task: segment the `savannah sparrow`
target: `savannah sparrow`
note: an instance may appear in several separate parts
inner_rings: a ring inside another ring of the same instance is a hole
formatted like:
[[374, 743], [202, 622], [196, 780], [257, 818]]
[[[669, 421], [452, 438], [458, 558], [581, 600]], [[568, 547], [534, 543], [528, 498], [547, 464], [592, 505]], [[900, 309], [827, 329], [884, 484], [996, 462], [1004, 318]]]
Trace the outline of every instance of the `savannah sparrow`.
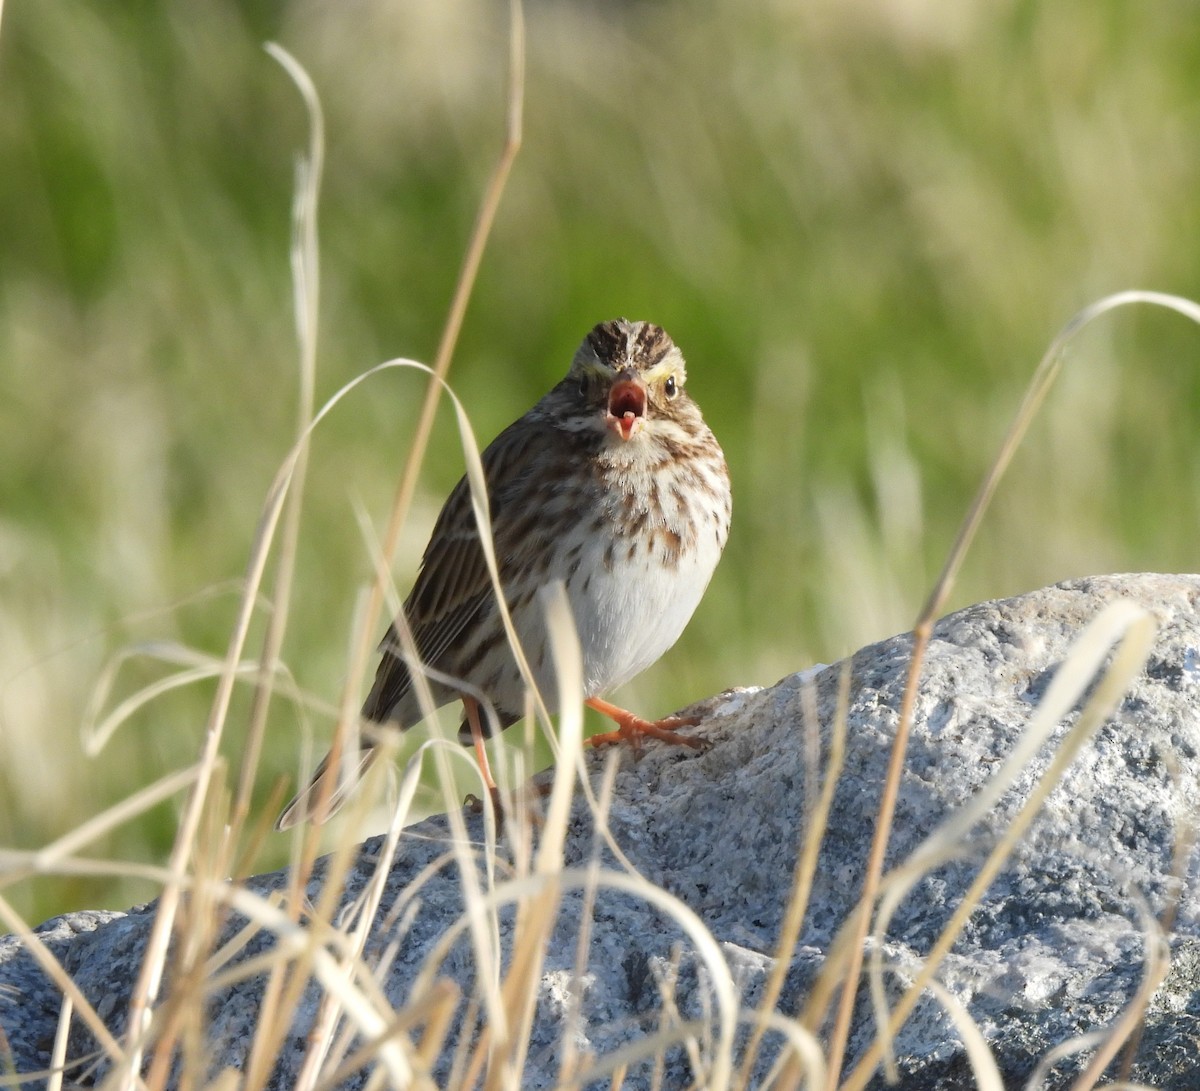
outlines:
[[[598, 698], [644, 671], [675, 643], [702, 597], [727, 539], [731, 515], [730, 481], [722, 449], [685, 391], [685, 359], [669, 336], [658, 325], [621, 319], [596, 325], [577, 350], [567, 376], [483, 451], [497, 564], [511, 615], [539, 688], [553, 710], [557, 686], [539, 591], [552, 581], [563, 581], [581, 642], [585, 700], [619, 727], [590, 742], [636, 741], [643, 735], [699, 748], [704, 744], [672, 730], [699, 721], [677, 717], [649, 722]], [[430, 680], [435, 706], [462, 699], [466, 715], [459, 738], [474, 742], [488, 788], [494, 790], [483, 746], [483, 735], [509, 727], [524, 714], [526, 690], [506, 640], [479, 540], [466, 478], [454, 488], [437, 519], [418, 578], [402, 609], [422, 663], [437, 672]], [[394, 623], [382, 643], [382, 659], [362, 712], [366, 720], [409, 728], [423, 716]], [[361, 755], [331, 771], [326, 756], [309, 786], [285, 809], [277, 824], [281, 830], [305, 820], [322, 821], [336, 810], [372, 758], [371, 741], [364, 735]], [[480, 702], [446, 680], [459, 679], [493, 706], [494, 718], [481, 716]], [[338, 777], [330, 786], [321, 783], [332, 771]]]

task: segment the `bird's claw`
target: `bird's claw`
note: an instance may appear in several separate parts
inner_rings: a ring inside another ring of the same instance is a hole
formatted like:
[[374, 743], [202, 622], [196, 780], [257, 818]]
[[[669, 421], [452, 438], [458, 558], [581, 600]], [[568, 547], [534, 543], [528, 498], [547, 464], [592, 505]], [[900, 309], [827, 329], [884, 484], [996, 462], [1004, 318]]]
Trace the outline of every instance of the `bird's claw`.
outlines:
[[[492, 787], [488, 789], [495, 815], [498, 829], [502, 826], [504, 817], [504, 809], [502, 805], [498, 787]], [[484, 813], [484, 801], [473, 793], [469, 793], [464, 800], [464, 805], [471, 814], [478, 815]]]
[[644, 737], [651, 737], [672, 745], [682, 745], [701, 752], [711, 749], [712, 743], [708, 740], [678, 733], [675, 729], [688, 726], [697, 726], [702, 722], [699, 717], [673, 716], [654, 721], [649, 721], [627, 713], [620, 721], [616, 730], [595, 735], [586, 740], [586, 744], [592, 747], [625, 743], [631, 746], [636, 754], [640, 754]]

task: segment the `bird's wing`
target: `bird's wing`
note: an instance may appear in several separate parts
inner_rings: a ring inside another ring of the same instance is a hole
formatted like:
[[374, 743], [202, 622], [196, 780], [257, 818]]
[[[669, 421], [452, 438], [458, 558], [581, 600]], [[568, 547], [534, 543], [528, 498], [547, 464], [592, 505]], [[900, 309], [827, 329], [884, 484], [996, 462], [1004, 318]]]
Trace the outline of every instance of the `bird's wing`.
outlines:
[[[468, 482], [465, 477], [458, 482], [442, 508], [423, 557], [421, 569], [403, 608], [419, 656], [426, 665], [454, 674], [445, 660], [447, 652], [483, 613], [494, 596], [477, 529]], [[538, 445], [539, 432], [526, 421], [510, 426], [490, 444], [481, 456], [489, 494], [489, 505], [501, 578], [506, 576], [505, 560], [509, 553], [506, 527], [515, 511], [520, 511], [533, 478], [527, 468]], [[385, 719], [411, 686], [411, 675], [400, 653], [401, 643], [394, 623], [381, 644], [383, 654], [375, 684], [364, 708], [364, 715], [377, 720]]]

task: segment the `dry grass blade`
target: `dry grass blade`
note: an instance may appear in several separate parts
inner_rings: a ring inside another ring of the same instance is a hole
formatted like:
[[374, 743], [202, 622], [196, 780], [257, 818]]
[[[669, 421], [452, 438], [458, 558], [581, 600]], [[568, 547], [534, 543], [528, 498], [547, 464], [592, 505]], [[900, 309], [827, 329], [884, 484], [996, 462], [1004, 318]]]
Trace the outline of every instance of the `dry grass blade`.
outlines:
[[[401, 792], [401, 797], [377, 856], [377, 864], [354, 912], [346, 914], [347, 952], [345, 957], [346, 973], [351, 974], [363, 958], [368, 939], [382, 900], [390, 863], [394, 858], [407, 810], [416, 788], [415, 770], [410, 769]], [[327, 994], [323, 999], [312, 1037], [315, 1044], [307, 1057], [302, 1082], [310, 1086], [317, 1086], [326, 1056], [331, 1048], [340, 1015], [340, 1005], [335, 994]], [[383, 744], [380, 759], [368, 775], [379, 778], [392, 759], [392, 746]], [[362, 796], [364, 805], [372, 795], [368, 785]], [[380, 1008], [386, 1010], [388, 1006], [381, 995], [378, 999]], [[285, 1022], [280, 1024], [279, 1031], [287, 1030]], [[291, 1005], [286, 1005], [283, 1010], [290, 1010]]]
[[[806, 822], [803, 844], [795, 866], [788, 907], [785, 912], [772, 968], [757, 1009], [761, 1019], [755, 1022], [736, 1083], [743, 1088], [749, 1088], [751, 1075], [763, 1033], [773, 1024], [771, 1019], [783, 987], [807, 909], [820, 849], [844, 760], [850, 683], [850, 661], [846, 660], [839, 677], [838, 700], [830, 737], [829, 757], [824, 771], [821, 793]], [[808, 704], [806, 714], [815, 718], [816, 710]], [[809, 682], [805, 692], [814, 693], [815, 683]]]
[[[504, 1009], [499, 990], [499, 938], [496, 924], [493, 920], [491, 926], [475, 933], [474, 938], [480, 966], [496, 968], [487, 976], [494, 982], [485, 995], [489, 997], [493, 1027], [504, 1027]], [[479, 895], [474, 859], [467, 847], [469, 842], [461, 814], [453, 801], [447, 801], [447, 811], [452, 830], [452, 842], [459, 857], [459, 868], [468, 902]], [[326, 874], [322, 902], [315, 910], [316, 919], [328, 920], [335, 907], [337, 892], [340, 888], [339, 876], [344, 875], [353, 857], [353, 846], [348, 842], [337, 846], [332, 863]], [[309, 427], [315, 427], [350, 390], [383, 370], [396, 367], [410, 367], [430, 373], [437, 387], [446, 385], [425, 365], [409, 360], [392, 360], [376, 366], [343, 387], [319, 412]], [[447, 388], [457, 415], [470, 474], [471, 463], [479, 467], [478, 447], [463, 407]], [[490, 525], [487, 518], [486, 499], [481, 473], [476, 473], [472, 482], [476, 502], [480, 505], [482, 539], [490, 546]], [[310, 835], [303, 839], [303, 856], [293, 868], [293, 877], [298, 884], [309, 871], [316, 844], [315, 838]], [[447, 791], [454, 781], [448, 766], [444, 747], [433, 747], [432, 751], [439, 768], [439, 780]], [[305, 1068], [305, 1084], [316, 1081], [320, 1067], [318, 1056], [326, 1046], [318, 1044]], [[413, 674], [420, 690], [424, 685], [426, 705], [433, 711], [422, 671]], [[490, 872], [492, 852], [487, 852], [485, 862]], [[303, 974], [295, 974], [296, 988], [303, 982]], [[326, 1021], [326, 1028], [331, 1031], [336, 1020]], [[365, 791], [362, 795], [364, 806], [371, 793]], [[393, 834], [398, 835], [399, 826], [393, 823]], [[455, 749], [456, 757], [469, 760]], [[283, 1009], [291, 1006], [282, 1002]]]
[[[347, 1056], [338, 1067], [328, 1072], [316, 1086], [315, 1091], [334, 1091], [363, 1070], [368, 1070], [369, 1074], [365, 1085], [368, 1089], [387, 1085], [385, 1074], [380, 1068], [369, 1069], [382, 1043], [406, 1029], [399, 1021], [382, 1038], [365, 1044]], [[415, 1091], [436, 1091], [436, 1085], [426, 1070], [415, 1069], [410, 1087]], [[451, 1006], [456, 1002], [457, 993], [448, 1001]]]
[[965, 1006], [950, 991], [933, 980], [927, 986], [946, 1011], [960, 1036], [979, 1091], [1004, 1091], [1004, 1083], [987, 1041]]
[[64, 996], [60, 1008], [59, 1017], [50, 1059], [50, 1077], [47, 1083], [47, 1091], [61, 1091], [63, 1078], [65, 1071], [66, 1053], [73, 1010], [73, 1005], [69, 996]]
[[[459, 275], [431, 374], [436, 381], [429, 384], [409, 451], [409, 458], [396, 492], [384, 537], [380, 560], [359, 635], [362, 647], [356, 659], [365, 659], [373, 642], [386, 592], [390, 584], [390, 561], [397, 549], [401, 532], [415, 494], [418, 473], [427, 448], [437, 407], [481, 261], [508, 177], [521, 145], [525, 63], [524, 19], [520, 0], [510, 0], [509, 81], [507, 93], [506, 130], [503, 146], [484, 193]], [[335, 760], [344, 729], [340, 723], [332, 745]], [[347, 678], [346, 690], [357, 693], [361, 678]]]
[[235, 840], [249, 812], [252, 791], [261, 754], [268, 710], [288, 619], [300, 526], [303, 490], [309, 448], [305, 436], [314, 408], [317, 334], [319, 311], [319, 270], [317, 214], [324, 155], [323, 117], [317, 92], [305, 70], [286, 50], [274, 43], [266, 43], [266, 51], [283, 67], [301, 94], [309, 121], [309, 146], [307, 158], [297, 161], [291, 254], [294, 312], [299, 350], [297, 424], [299, 452], [283, 519], [272, 600], [273, 608], [268, 618], [256, 687], [243, 754], [240, 778], [229, 837]]
[[[506, 1009], [516, 1013], [507, 1058], [493, 1067], [484, 1086], [491, 1088], [518, 1086], [531, 1034], [542, 969], [561, 900], [555, 877], [561, 868], [570, 808], [574, 769], [572, 761], [558, 761], [535, 863], [535, 872], [549, 880], [540, 895], [520, 901], [514, 933], [512, 957], [503, 990]], [[545, 596], [548, 630], [558, 682], [559, 702], [563, 710], [560, 720], [560, 746], [572, 755], [583, 747], [583, 677], [581, 651], [565, 589], [560, 583], [550, 586]]]
[[44, 871], [32, 866], [31, 861], [35, 854], [4, 850], [3, 866], [13, 872], [12, 882], [36, 875], [53, 875], [59, 877], [122, 878], [160, 885], [169, 879], [169, 872], [163, 867], [128, 862], [124, 860], [67, 857], [60, 859], [51, 871]]
[[[667, 1050], [679, 1044], [682, 1040], [699, 1035], [703, 1030], [703, 1023], [698, 1020], [679, 1024], [669, 1030], [661, 1030], [629, 1043], [555, 1084], [556, 1091], [597, 1087], [604, 1077], [612, 1077], [611, 1088], [622, 1088], [629, 1068], [647, 1060], [661, 1061]], [[722, 1086], [712, 1082], [699, 1084], [694, 1083], [688, 1088], [702, 1087], [717, 1090]], [[661, 1072], [657, 1078], [649, 1081], [650, 1088], [662, 1087]]]
[[1024, 1091], [1043, 1091], [1046, 1079], [1053, 1067], [1061, 1060], [1087, 1049], [1092, 1049], [1104, 1040], [1104, 1031], [1092, 1031], [1055, 1046], [1042, 1057], [1025, 1085]]
[[[290, 1016], [306, 983], [309, 970], [308, 961], [302, 960], [294, 965], [277, 964], [273, 968], [264, 993], [259, 1029], [255, 1036], [248, 1066], [248, 1087], [264, 1085], [269, 1076], [271, 1061], [290, 1030]], [[313, 1044], [306, 1057], [299, 1082], [300, 1086], [311, 1086], [318, 1081], [325, 1056], [331, 1046], [340, 1011], [335, 994], [325, 994], [309, 1039]], [[343, 877], [352, 864], [351, 839], [343, 839], [331, 860], [321, 904], [316, 911], [317, 920], [327, 921], [336, 903], [336, 892], [340, 890]], [[293, 864], [288, 904], [290, 914], [297, 920], [303, 901], [304, 884], [311, 868], [311, 852], [317, 843], [315, 837], [295, 838], [296, 859]], [[368, 772], [357, 806], [364, 807], [374, 796], [373, 783], [381, 777], [392, 756], [394, 743], [384, 738], [379, 745], [380, 760]], [[368, 922], [373, 917], [383, 879], [381, 866], [369, 886], [368, 900], [374, 892], [374, 901], [370, 902]], [[388, 847], [380, 859], [389, 861], [399, 827], [395, 820], [388, 836]], [[365, 944], [366, 928], [360, 921], [359, 940], [353, 951], [356, 958]], [[351, 750], [357, 750], [357, 740], [353, 740]]]
[[172, 879], [164, 888], [146, 946], [141, 970], [131, 998], [128, 1025], [133, 1051], [122, 1087], [130, 1087], [141, 1064], [144, 1037], [149, 1028], [150, 1010], [157, 998], [163, 975], [168, 945], [208, 796], [208, 792], [218, 760], [219, 748], [250, 624], [252, 607], [262, 580], [281, 501], [285, 497], [295, 459], [285, 465], [258, 529], [247, 576], [245, 590], [206, 728], [196, 777], [179, 826], [169, 862]]
[[549, 729], [550, 716], [526, 657], [511, 617], [505, 592], [500, 580], [491, 522], [487, 485], [478, 444], [468, 417], [460, 401], [455, 397], [453, 401], [466, 463], [466, 473], [472, 505], [480, 540], [499, 613], [508, 642], [528, 692], [532, 696], [542, 724]]
[[798, 1088], [802, 1086], [816, 1088], [824, 1086], [827, 1078], [824, 1053], [820, 1040], [796, 1020], [773, 1011], [764, 1011], [761, 1005], [756, 1010], [746, 1013], [744, 1020], [756, 1029], [760, 1026], [779, 1035], [790, 1048], [780, 1052], [770, 1070], [755, 1088]]
[[[194, 782], [198, 772], [196, 766], [168, 775], [116, 804], [50, 844], [33, 852], [0, 852], [0, 886], [8, 885], [30, 874], [47, 874], [67, 865], [70, 857], [81, 848], [101, 838], [111, 830], [176, 794]], [[144, 869], [158, 877], [166, 874], [160, 869]]]
[[845, 926], [846, 945], [842, 949], [844, 960], [829, 961], [841, 974], [841, 990], [827, 1056], [828, 1066], [826, 1090], [833, 1091], [837, 1088], [849, 1035], [871, 909], [877, 895], [907, 749], [907, 741], [912, 722], [920, 667], [931, 632], [931, 623], [926, 619], [914, 632], [912, 660], [904, 689], [895, 739], [893, 743], [859, 902]]
[[[82, 733], [85, 752], [92, 756], [99, 753], [108, 743], [119, 728], [139, 710], [172, 690], [222, 676], [229, 668], [225, 662], [192, 653], [185, 649], [174, 647], [170, 651], [182, 658], [192, 659], [200, 665], [180, 671], [145, 686], [120, 702], [98, 724], [85, 719]], [[260, 673], [259, 665], [252, 662], [244, 662], [234, 667], [234, 673], [243, 676]], [[146, 648], [128, 650], [127, 656], [146, 654]], [[160, 652], [158, 657], [166, 660], [167, 656]]]
[[[569, 1007], [565, 1018], [560, 1055], [558, 1082], [562, 1083], [575, 1074], [580, 1063], [580, 1044], [583, 1039], [583, 998], [594, 916], [598, 877], [602, 871], [599, 851], [602, 839], [599, 833], [601, 821], [593, 823], [593, 832], [588, 869], [593, 881], [584, 888], [579, 923], [571, 988], [568, 995]], [[609, 760], [604, 764], [598, 801], [601, 816], [607, 816], [611, 805], [617, 768], [616, 760]]]
[[[685, 1024], [678, 1007], [676, 998], [682, 953], [682, 947], [677, 943], [672, 945], [669, 958], [662, 969], [656, 969], [654, 976], [659, 995], [658, 1021], [663, 1034], [670, 1035]], [[704, 1068], [699, 1043], [709, 1026], [709, 1011], [703, 1011], [701, 1019], [695, 1024], [699, 1029], [682, 1035], [681, 1042], [694, 1077], [693, 1083], [689, 1087], [689, 1091], [704, 1086]], [[666, 1061], [665, 1052], [655, 1057], [655, 1072], [654, 1083], [661, 1083]]]
[[[1185, 888], [1190, 858], [1196, 846], [1197, 832], [1196, 820], [1189, 810], [1177, 816], [1177, 821], [1183, 828], [1177, 830], [1171, 871], [1172, 883], [1168, 891], [1166, 904], [1159, 917], [1159, 928], [1162, 936], [1170, 936], [1174, 930], [1180, 899]], [[1144, 1018], [1129, 1037], [1122, 1059], [1118, 1082], [1128, 1082], [1140, 1045], [1144, 1024]], [[1179, 765], [1172, 755], [1167, 755], [1168, 763], [1172, 770], [1172, 779], [1177, 786], [1178, 798], [1184, 798]]]
[[1123, 1011], [1119, 1019], [1111, 1026], [1098, 1046], [1087, 1067], [1072, 1086], [1071, 1091], [1091, 1091], [1122, 1047], [1140, 1027], [1147, 1005], [1166, 977], [1170, 967], [1170, 947], [1166, 936], [1151, 912], [1149, 906], [1138, 899], [1145, 947], [1145, 965], [1142, 983]]
[[[495, 918], [486, 912], [470, 916], [479, 966], [494, 968], [482, 976], [492, 983], [482, 997], [492, 1016], [480, 1048], [499, 1049], [505, 1042], [522, 1051], [526, 1035], [509, 1035], [506, 1014], [522, 1009], [513, 996], [536, 996], [528, 976], [539, 960], [534, 956], [542, 944], [535, 942], [516, 946], [529, 957], [513, 967], [503, 989], [499, 987], [498, 933]], [[486, 490], [477, 444], [466, 413], [452, 391], [447, 390], [456, 411], [476, 517], [494, 585], [499, 588], [499, 577], [492, 542]], [[571, 762], [561, 762], [550, 801], [550, 813], [543, 827], [537, 866], [550, 874], [560, 861], [574, 771]], [[556, 663], [561, 674], [560, 693], [583, 693], [578, 647], [567, 605], [549, 603]], [[578, 753], [581, 749], [583, 719], [579, 700], [566, 702], [560, 730], [567, 753]], [[549, 724], [549, 717], [520, 649], [515, 632], [505, 610], [503, 598], [499, 598], [512, 645], [537, 702], [542, 721]], [[467, 855], [459, 862], [467, 903], [472, 904], [483, 895], [478, 888], [473, 860]], [[537, 932], [546, 932], [553, 921], [552, 904], [543, 898], [537, 900]], [[452, 829], [462, 821], [455, 804], [448, 801], [447, 811]], [[453, 839], [455, 845], [467, 845], [465, 829], [457, 830]], [[445, 787], [453, 783], [454, 779], [443, 766], [439, 780]], [[476, 1053], [476, 1068], [485, 1063], [483, 1053]], [[442, 748], [433, 750], [438, 761], [443, 763]], [[509, 1064], [509, 1071], [519, 1071], [521, 1063]], [[492, 1073], [502, 1072], [504, 1065], [491, 1066]], [[526, 1009], [526, 1021], [533, 1009]], [[435, 385], [443, 385], [435, 375]]]
[[[583, 677], [581, 652], [573, 615], [562, 584], [557, 582], [546, 596], [547, 626], [557, 676], [560, 707], [558, 741], [560, 751], [573, 756], [582, 752], [584, 722], [582, 705]], [[551, 873], [561, 866], [575, 776], [574, 761], [558, 761], [555, 766], [555, 773], [535, 866], [539, 873]]]
[[[444, 388], [454, 407], [467, 466], [467, 476], [481, 540], [512, 648], [531, 687], [533, 680], [512, 626], [500, 587], [487, 504], [487, 495], [477, 443], [468, 418], [460, 402], [443, 380], [423, 365], [414, 365], [430, 374], [435, 387]], [[486, 913], [468, 914], [481, 982], [485, 982], [483, 998], [489, 1017], [492, 1043], [508, 1041], [508, 1019], [500, 988], [500, 942], [498, 921]], [[454, 800], [446, 799], [446, 812], [458, 860], [466, 905], [485, 904], [473, 854], [468, 850], [469, 840], [460, 809]], [[445, 749], [438, 746], [433, 752], [443, 792], [450, 792], [454, 783]], [[493, 869], [495, 828], [489, 821], [484, 864], [490, 890], [494, 885]]]
[[1102, 315], [1120, 307], [1143, 303], [1172, 310], [1200, 325], [1200, 305], [1188, 299], [1166, 293], [1138, 290], [1130, 290], [1106, 296], [1079, 311], [1060, 331], [1047, 350], [1034, 373], [1020, 407], [982, 484], [967, 513], [949, 553], [946, 563], [921, 613], [921, 620], [930, 620], [940, 613], [971, 543], [996, 489], [1033, 419], [1062, 367], [1066, 345], [1085, 327]]

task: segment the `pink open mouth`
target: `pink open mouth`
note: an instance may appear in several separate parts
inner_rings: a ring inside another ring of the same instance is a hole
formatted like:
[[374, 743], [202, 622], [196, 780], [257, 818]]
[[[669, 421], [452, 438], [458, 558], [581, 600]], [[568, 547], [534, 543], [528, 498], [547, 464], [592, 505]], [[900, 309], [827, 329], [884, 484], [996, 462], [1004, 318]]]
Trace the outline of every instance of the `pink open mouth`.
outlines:
[[624, 379], [615, 382], [610, 392], [606, 422], [607, 427], [615, 432], [623, 440], [627, 441], [643, 427], [646, 402], [645, 386], [637, 379]]

